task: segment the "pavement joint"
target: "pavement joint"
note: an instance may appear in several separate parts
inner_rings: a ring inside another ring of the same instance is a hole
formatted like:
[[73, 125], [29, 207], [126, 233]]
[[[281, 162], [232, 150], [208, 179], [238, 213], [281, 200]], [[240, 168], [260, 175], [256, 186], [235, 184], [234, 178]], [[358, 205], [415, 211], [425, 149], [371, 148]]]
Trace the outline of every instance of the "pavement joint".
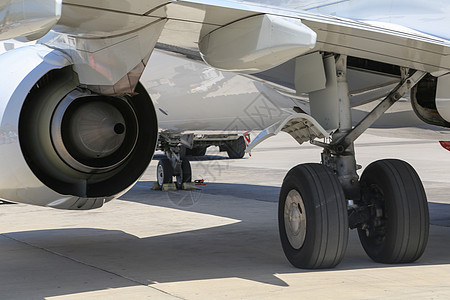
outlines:
[[187, 299], [172, 294], [161, 289], [152, 286], [148, 284], [126, 276], [119, 274], [97, 266], [90, 264], [84, 262], [68, 256], [62, 254], [43, 247], [40, 247], [18, 239], [13, 237], [9, 234], [5, 233], [0, 233], [0, 235], [16, 242], [24, 244], [33, 248], [38, 249], [57, 256], [71, 261], [91, 268], [96, 270], [110, 274], [123, 279], [134, 283], [138, 285], [147, 287], [158, 291], [169, 296], [183, 300]]

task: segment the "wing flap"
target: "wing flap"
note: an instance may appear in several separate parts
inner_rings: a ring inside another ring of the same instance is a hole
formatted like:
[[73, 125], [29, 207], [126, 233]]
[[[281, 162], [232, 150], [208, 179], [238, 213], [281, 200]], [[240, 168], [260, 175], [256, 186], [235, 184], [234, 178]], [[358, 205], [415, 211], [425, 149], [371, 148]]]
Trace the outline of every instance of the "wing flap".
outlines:
[[291, 115], [284, 120], [276, 123], [266, 129], [259, 134], [247, 148], [246, 151], [248, 153], [256, 146], [268, 138], [278, 134], [281, 131], [285, 132], [289, 134], [300, 144], [313, 140], [317, 138], [330, 138], [332, 131], [327, 131], [313, 118], [311, 116], [304, 113], [299, 113]]

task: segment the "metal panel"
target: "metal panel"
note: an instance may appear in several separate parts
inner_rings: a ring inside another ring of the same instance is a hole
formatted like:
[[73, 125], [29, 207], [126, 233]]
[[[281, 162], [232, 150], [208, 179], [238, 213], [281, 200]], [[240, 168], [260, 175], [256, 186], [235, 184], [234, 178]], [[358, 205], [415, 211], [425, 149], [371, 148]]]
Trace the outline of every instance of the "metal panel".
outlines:
[[338, 100], [337, 102], [338, 97], [336, 69], [335, 60], [334, 56], [329, 56], [324, 58], [324, 62], [326, 77], [326, 88], [319, 91], [314, 91], [309, 94], [311, 113], [312, 117], [318, 121], [325, 130], [332, 131], [339, 127], [339, 114], [335, 113], [339, 111]]
[[295, 88], [298, 96], [303, 93], [308, 93], [313, 91], [317, 91], [325, 88], [326, 84], [326, 79], [322, 56], [319, 52], [314, 52], [314, 53], [303, 56], [297, 58], [295, 64]]

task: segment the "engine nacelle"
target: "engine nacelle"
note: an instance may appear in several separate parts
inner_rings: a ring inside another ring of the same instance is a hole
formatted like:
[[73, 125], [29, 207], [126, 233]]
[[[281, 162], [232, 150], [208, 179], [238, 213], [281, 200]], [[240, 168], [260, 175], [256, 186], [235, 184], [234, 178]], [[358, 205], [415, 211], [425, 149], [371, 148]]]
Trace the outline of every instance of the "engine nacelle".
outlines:
[[57, 22], [61, 18], [62, 0], [3, 0], [0, 4], [0, 40], [4, 40], [22, 37], [29, 41], [43, 37]]
[[429, 124], [450, 128], [450, 75], [442, 76], [438, 78], [427, 74], [416, 86], [414, 86], [411, 91], [411, 104], [417, 116], [423, 121]]
[[2, 156], [0, 167], [0, 198], [14, 202], [24, 203], [68, 209], [87, 209], [99, 207], [105, 202], [122, 194], [134, 184], [146, 169], [152, 158], [156, 146], [158, 129], [155, 110], [152, 102], [142, 85], [138, 84], [135, 95], [115, 97], [96, 94], [80, 87], [76, 74], [72, 68], [70, 59], [61, 52], [42, 45], [35, 45], [14, 50], [0, 56], [0, 64], [2, 68], [0, 75], [0, 152]]

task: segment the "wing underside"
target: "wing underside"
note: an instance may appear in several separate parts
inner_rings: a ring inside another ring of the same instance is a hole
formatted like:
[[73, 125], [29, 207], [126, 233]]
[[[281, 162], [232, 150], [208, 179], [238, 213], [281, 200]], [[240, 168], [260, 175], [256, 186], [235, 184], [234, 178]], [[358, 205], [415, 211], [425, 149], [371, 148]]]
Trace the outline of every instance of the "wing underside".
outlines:
[[385, 24], [377, 24], [300, 11], [290, 10], [241, 2], [221, 1], [179, 1], [166, 4], [165, 11], [168, 21], [158, 42], [175, 47], [197, 51], [198, 43], [204, 36], [236, 22], [262, 14], [266, 14], [299, 20], [317, 34], [316, 44], [309, 52], [320, 51], [338, 53], [346, 55], [424, 71], [431, 73], [438, 72], [446, 73], [450, 68], [450, 44], [445, 40], [428, 35], [399, 26], [389, 26]]

